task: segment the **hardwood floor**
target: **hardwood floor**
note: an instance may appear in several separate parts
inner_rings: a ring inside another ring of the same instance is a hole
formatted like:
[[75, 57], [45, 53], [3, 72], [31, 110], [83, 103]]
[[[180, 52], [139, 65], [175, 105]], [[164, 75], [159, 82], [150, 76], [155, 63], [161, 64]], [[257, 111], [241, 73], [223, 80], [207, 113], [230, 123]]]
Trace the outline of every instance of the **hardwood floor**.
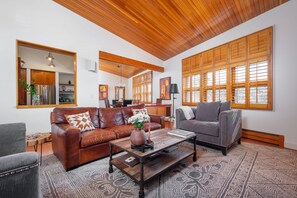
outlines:
[[[44, 143], [43, 146], [43, 150], [42, 152], [43, 156], [51, 154], [53, 154], [52, 147], [52, 143], [50, 142], [46, 143]], [[278, 147], [278, 146], [271, 144], [258, 141], [244, 138], [241, 139], [242, 142], [246, 142], [256, 144], [268, 146], [274, 147]], [[32, 147], [27, 147], [27, 151], [34, 151], [34, 148]], [[40, 153], [41, 148], [39, 144], [38, 147], [38, 152]]]

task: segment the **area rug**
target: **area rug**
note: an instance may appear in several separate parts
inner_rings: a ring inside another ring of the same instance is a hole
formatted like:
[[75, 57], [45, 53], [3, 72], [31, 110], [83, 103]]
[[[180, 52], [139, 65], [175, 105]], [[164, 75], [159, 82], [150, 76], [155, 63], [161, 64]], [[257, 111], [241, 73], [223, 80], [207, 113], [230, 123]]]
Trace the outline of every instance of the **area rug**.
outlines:
[[[197, 146], [197, 161], [193, 162], [191, 157], [187, 158], [177, 165], [157, 178], [153, 180], [145, 186], [145, 197], [156, 198], [225, 197], [289, 197], [287, 198], [297, 197], [297, 151], [277, 148], [247, 143], [243, 143], [240, 145], [236, 145], [228, 152], [227, 156], [223, 156], [220, 151], [204, 147]], [[138, 197], [139, 186], [132, 181], [129, 177], [114, 167], [114, 173], [108, 174], [108, 157], [82, 166], [76, 169], [66, 172], [60, 163], [54, 155], [48, 155], [43, 158], [43, 163], [41, 169], [41, 190], [44, 198], [50, 198], [117, 198], [129, 198]]]

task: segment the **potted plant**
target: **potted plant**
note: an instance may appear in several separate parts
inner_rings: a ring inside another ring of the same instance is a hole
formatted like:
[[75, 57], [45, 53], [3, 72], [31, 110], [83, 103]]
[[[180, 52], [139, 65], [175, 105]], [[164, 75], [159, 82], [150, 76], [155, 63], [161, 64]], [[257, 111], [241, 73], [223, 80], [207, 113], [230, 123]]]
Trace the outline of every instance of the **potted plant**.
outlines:
[[39, 95], [36, 94], [35, 85], [34, 87], [34, 82], [33, 80], [31, 84], [26, 83], [23, 79], [19, 79], [21, 86], [24, 87], [24, 88], [28, 95], [29, 94], [30, 94], [32, 98], [32, 105], [35, 105], [40, 103], [40, 99]]
[[134, 129], [131, 133], [130, 138], [132, 145], [136, 146], [140, 146], [145, 144], [146, 142], [146, 135], [143, 129], [142, 129], [145, 122], [147, 122], [151, 119], [150, 118], [148, 115], [140, 113], [137, 114], [133, 116], [128, 119], [128, 123], [132, 123], [134, 127]]

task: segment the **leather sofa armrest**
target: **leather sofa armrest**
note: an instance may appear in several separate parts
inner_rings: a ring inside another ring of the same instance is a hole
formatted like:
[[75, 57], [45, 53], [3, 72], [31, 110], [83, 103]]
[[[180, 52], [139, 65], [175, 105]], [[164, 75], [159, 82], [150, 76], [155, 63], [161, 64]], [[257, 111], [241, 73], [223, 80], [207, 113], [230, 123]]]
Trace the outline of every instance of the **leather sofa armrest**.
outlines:
[[242, 137], [242, 112], [241, 110], [233, 109], [232, 110], [224, 111], [219, 114], [219, 127], [221, 138], [221, 144], [226, 147], [228, 146]]
[[53, 124], [51, 125], [52, 131], [52, 145], [54, 154], [57, 156], [62, 163], [65, 169], [68, 170], [73, 168], [79, 166], [79, 155], [80, 145], [81, 133], [79, 129], [69, 125], [70, 124]]
[[150, 121], [153, 122], [161, 124], [162, 128], [166, 127], [165, 126], [164, 120], [164, 116], [152, 114], [148, 115], [150, 116]]
[[35, 152], [25, 152], [21, 153], [15, 154], [5, 156], [0, 158], [0, 197], [22, 197], [39, 198], [41, 193], [40, 193], [39, 170], [39, 163], [40, 161], [39, 154]]

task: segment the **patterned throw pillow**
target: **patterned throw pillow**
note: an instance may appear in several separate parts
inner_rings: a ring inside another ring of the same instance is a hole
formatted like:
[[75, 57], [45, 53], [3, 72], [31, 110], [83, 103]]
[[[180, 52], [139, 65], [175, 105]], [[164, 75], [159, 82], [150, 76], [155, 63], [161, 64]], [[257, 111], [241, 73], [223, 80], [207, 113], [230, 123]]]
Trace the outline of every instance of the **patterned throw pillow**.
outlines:
[[93, 130], [95, 129], [92, 122], [88, 111], [87, 112], [78, 114], [69, 115], [65, 115], [66, 119], [70, 125], [80, 129], [81, 132], [89, 130]]
[[[143, 114], [144, 115], [148, 115], [148, 113], [147, 109], [143, 108], [144, 109], [132, 109], [133, 115], [135, 115], [139, 113]], [[149, 120], [148, 122], [150, 122]]]
[[141, 113], [145, 115], [148, 115], [147, 109], [143, 108], [144, 109], [132, 109], [133, 115], [137, 115], [135, 114]]

